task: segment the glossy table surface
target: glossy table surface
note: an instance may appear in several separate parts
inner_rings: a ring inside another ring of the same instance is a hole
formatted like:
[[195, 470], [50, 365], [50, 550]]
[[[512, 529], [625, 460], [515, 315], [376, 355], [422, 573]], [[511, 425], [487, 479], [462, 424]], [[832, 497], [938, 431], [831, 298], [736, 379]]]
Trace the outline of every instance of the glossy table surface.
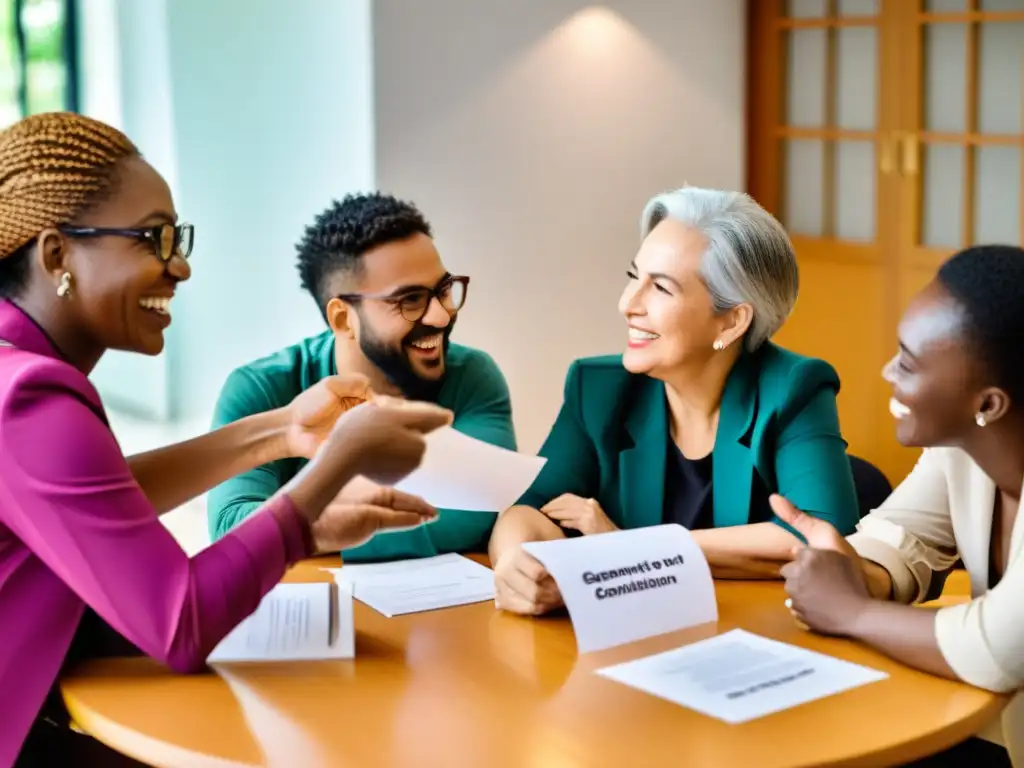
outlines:
[[[205, 766], [528, 766], [547, 767], [663, 765], [727, 766], [896, 765], [942, 749], [978, 731], [1006, 703], [1002, 697], [910, 670], [852, 642], [816, 636], [797, 628], [785, 607], [782, 586], [776, 582], [718, 582], [719, 617], [718, 627], [710, 625], [580, 657], [566, 616], [530, 619], [497, 612], [490, 602], [388, 619], [356, 602], [356, 659], [347, 661], [237, 665], [219, 673], [180, 676], [145, 658], [89, 662], [61, 683], [65, 699], [78, 727], [116, 749], [152, 765], [198, 768]], [[736, 627], [889, 672], [887, 679], [740, 725], [730, 725], [594, 675], [596, 668], [681, 645]], [[338, 566], [338, 558], [322, 558], [297, 565], [285, 580], [327, 580], [321, 568]]]

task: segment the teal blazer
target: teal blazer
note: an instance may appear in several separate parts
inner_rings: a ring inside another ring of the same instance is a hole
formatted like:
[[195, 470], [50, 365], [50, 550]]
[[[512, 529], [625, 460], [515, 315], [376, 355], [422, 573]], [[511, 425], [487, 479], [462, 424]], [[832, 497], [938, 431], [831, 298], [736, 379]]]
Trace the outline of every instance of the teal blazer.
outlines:
[[[780, 492], [798, 507], [833, 524], [843, 535], [852, 533], [858, 520], [858, 505], [845, 441], [840, 432], [836, 402], [840, 384], [836, 371], [825, 361], [804, 357], [767, 343], [753, 353], [743, 353], [730, 373], [723, 395], [712, 461], [712, 491], [715, 528], [767, 521], [751, 517], [751, 490], [755, 471], [771, 493]], [[635, 528], [660, 524], [663, 518], [666, 463], [669, 441], [669, 416], [664, 383], [647, 376], [632, 374], [623, 368], [620, 355], [576, 360], [567, 372], [562, 409], [539, 454], [548, 460], [533, 485], [518, 502], [538, 509], [565, 492], [597, 500], [618, 528]], [[772, 515], [771, 521], [792, 530]]]

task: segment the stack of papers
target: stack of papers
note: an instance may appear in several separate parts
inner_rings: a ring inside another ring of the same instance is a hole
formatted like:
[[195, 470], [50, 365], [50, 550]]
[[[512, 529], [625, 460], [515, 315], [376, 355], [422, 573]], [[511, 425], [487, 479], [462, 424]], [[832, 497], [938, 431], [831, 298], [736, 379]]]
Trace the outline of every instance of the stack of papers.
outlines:
[[350, 586], [327, 583], [280, 583], [264, 597], [255, 611], [221, 641], [207, 659], [208, 663], [308, 660], [350, 658], [354, 657], [354, 630], [352, 616], [352, 594]]
[[740, 723], [887, 678], [885, 673], [736, 629], [717, 636], [669, 651], [599, 670], [597, 674], [732, 724]]
[[338, 584], [349, 586], [355, 598], [388, 617], [480, 602], [491, 601], [495, 598], [493, 572], [488, 568], [458, 554], [448, 554], [434, 557], [377, 564], [347, 565], [340, 569], [329, 569]]

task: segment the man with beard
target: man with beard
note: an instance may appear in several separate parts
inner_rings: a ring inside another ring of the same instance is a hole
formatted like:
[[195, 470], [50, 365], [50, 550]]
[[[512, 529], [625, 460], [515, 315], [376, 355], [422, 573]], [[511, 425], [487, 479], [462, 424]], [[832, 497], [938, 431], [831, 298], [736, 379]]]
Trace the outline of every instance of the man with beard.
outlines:
[[[507, 384], [499, 368], [487, 353], [450, 342], [450, 334], [467, 294], [469, 278], [448, 273], [435, 247], [430, 226], [414, 205], [379, 193], [345, 197], [318, 216], [297, 246], [300, 281], [320, 307], [330, 330], [235, 370], [224, 385], [214, 414], [214, 427], [290, 403], [299, 392], [338, 372], [362, 374], [375, 394], [434, 402], [454, 412], [453, 427], [467, 435], [514, 451], [516, 446]], [[484, 551], [497, 514], [442, 509], [436, 523], [372, 538], [364, 545], [341, 552], [348, 562], [432, 556], [449, 552]], [[231, 479], [209, 493], [208, 514], [211, 537], [216, 539], [234, 527], [288, 482], [305, 465], [301, 460], [276, 461]], [[344, 488], [334, 503], [365, 510], [377, 506], [395, 509], [423, 509], [425, 501], [359, 478]], [[338, 551], [331, 529], [313, 527], [320, 551]]]

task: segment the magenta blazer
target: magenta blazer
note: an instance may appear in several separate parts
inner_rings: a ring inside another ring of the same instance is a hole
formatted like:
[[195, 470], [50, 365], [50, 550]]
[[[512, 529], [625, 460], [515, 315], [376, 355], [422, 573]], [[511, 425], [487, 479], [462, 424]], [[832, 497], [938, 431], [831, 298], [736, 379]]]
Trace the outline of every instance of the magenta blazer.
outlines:
[[138, 648], [179, 672], [199, 669], [218, 642], [256, 608], [262, 597], [279, 581], [288, 566], [307, 555], [303, 523], [288, 497], [281, 493], [232, 532], [190, 560], [163, 525], [135, 479], [109, 427], [99, 396], [85, 375], [64, 361], [42, 330], [13, 303], [0, 301], [0, 364], [0, 693], [3, 715], [0, 719], [0, 765], [12, 765], [57, 676], [87, 605]]

